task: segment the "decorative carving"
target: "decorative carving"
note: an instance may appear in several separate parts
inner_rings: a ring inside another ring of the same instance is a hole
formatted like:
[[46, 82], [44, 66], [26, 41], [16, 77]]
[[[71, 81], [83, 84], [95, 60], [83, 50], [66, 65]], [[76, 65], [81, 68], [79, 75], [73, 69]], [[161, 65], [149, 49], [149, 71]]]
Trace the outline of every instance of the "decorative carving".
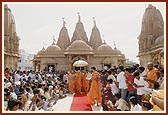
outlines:
[[146, 46], [147, 44], [146, 48], [150, 48], [152, 46], [153, 36], [152, 35], [148, 35], [147, 38], [147, 42]]
[[154, 54], [153, 57], [153, 61], [154, 63], [158, 63], [159, 61], [159, 54]]

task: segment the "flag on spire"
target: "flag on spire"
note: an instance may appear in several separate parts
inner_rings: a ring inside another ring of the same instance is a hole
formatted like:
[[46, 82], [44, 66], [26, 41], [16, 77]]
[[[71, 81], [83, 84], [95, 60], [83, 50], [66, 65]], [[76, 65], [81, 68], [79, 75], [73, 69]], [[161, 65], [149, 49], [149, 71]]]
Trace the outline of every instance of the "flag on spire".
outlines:
[[94, 16], [93, 19], [94, 27], [96, 27], [96, 23], [95, 18]]
[[80, 22], [81, 19], [79, 11], [77, 14], [78, 14], [78, 19]]
[[64, 19], [65, 18], [61, 18], [63, 19], [63, 27], [65, 27], [66, 23]]
[[53, 46], [55, 44], [56, 40], [53, 35]]

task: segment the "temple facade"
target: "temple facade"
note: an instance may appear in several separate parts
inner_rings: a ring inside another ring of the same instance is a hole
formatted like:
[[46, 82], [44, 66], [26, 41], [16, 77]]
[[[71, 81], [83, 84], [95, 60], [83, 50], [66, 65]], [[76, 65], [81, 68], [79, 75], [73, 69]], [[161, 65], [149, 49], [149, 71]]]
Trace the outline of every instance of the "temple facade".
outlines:
[[160, 64], [160, 53], [164, 48], [164, 25], [163, 18], [159, 10], [154, 6], [153, 6], [150, 4], [146, 9], [144, 15], [143, 15], [141, 31], [140, 35], [138, 36], [139, 44], [139, 51], [138, 56], [140, 60], [140, 63], [141, 65], [146, 67], [148, 62], [152, 62], [156, 64]]
[[74, 30], [72, 38], [70, 39], [67, 28], [66, 27], [64, 19], [63, 22], [63, 26], [59, 32], [59, 36], [57, 40], [53, 39], [53, 43], [45, 49], [44, 47], [35, 55], [34, 60], [33, 59], [35, 71], [42, 71], [44, 70], [49, 71], [49, 68], [52, 67], [53, 71], [65, 71], [77, 69], [73, 65], [74, 62], [80, 59], [86, 61], [88, 64], [88, 66], [83, 68], [84, 69], [89, 69], [93, 66], [94, 66], [99, 70], [101, 70], [105, 68], [110, 68], [114, 66], [121, 65], [125, 65], [126, 59], [125, 60], [125, 55], [121, 53], [121, 51], [116, 48], [116, 46], [113, 48], [104, 41], [102, 43], [102, 39], [98, 28], [97, 27], [95, 19], [93, 19], [93, 27], [91, 33], [91, 35], [89, 41], [85, 31], [83, 23], [82, 23], [80, 15], [78, 13], [78, 21], [76, 24], [75, 30]]
[[19, 51], [19, 40], [20, 40], [18, 36], [17, 36], [15, 24], [15, 21], [11, 11], [6, 4], [5, 6], [4, 4], [4, 68], [10, 68], [14, 70], [17, 70], [18, 69], [18, 65]]

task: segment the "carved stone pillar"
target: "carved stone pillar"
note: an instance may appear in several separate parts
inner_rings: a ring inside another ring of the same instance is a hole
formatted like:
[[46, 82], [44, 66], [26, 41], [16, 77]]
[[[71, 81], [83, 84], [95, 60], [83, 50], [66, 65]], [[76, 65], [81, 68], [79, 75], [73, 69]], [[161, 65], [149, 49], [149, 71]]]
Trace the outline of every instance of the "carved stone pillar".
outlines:
[[11, 47], [10, 51], [11, 51], [12, 54], [14, 49], [13, 39], [11, 39], [10, 43]]
[[8, 37], [6, 35], [4, 38], [4, 50], [7, 51], [8, 47]]
[[90, 68], [90, 56], [88, 54], [87, 58], [88, 66], [87, 65], [87, 70], [91, 69]]
[[7, 45], [8, 43], [7, 51], [10, 52], [11, 47], [10, 42], [11, 44], [10, 38], [8, 36]]
[[40, 71], [44, 71], [45, 67], [45, 64], [41, 64], [40, 69]]
[[72, 56], [70, 55], [68, 55], [68, 69], [70, 70], [74, 69], [72, 67]]

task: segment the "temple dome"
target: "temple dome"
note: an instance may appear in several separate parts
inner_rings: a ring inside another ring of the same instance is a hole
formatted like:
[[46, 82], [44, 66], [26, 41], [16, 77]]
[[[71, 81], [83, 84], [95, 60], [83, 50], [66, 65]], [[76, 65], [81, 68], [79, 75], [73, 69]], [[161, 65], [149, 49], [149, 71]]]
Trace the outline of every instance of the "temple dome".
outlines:
[[116, 48], [114, 48], [114, 53], [117, 54], [122, 54], [121, 51]]
[[112, 46], [110, 46], [105, 43], [103, 44], [98, 47], [98, 51], [105, 52], [112, 52], [114, 50], [110, 47]]
[[65, 50], [68, 51], [92, 51], [93, 50], [87, 43], [82, 40], [76, 40]]
[[42, 55], [44, 54], [45, 50], [44, 46], [42, 49], [43, 50], [41, 50], [37, 52], [37, 56]]
[[53, 43], [53, 44], [49, 46], [46, 50], [48, 52], [62, 51], [61, 50], [61, 48], [57, 45]]

